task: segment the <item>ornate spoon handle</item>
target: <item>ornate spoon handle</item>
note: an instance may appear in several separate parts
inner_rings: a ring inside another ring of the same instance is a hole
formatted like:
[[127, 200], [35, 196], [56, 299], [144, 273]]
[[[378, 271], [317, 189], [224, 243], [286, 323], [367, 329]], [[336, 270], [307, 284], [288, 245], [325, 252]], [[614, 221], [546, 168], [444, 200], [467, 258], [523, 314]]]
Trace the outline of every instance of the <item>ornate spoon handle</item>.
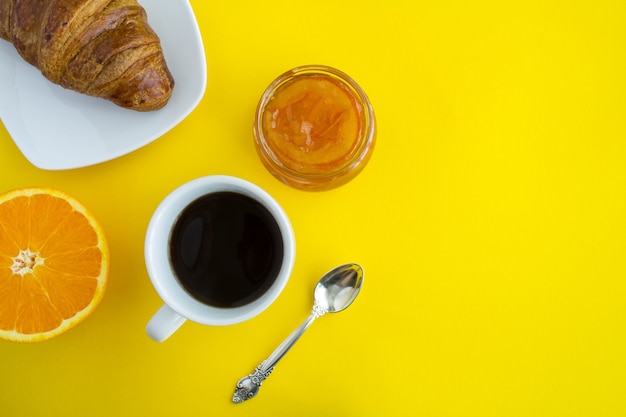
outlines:
[[255, 396], [260, 388], [262, 383], [271, 373], [278, 362], [290, 349], [295, 343], [310, 326], [314, 320], [324, 315], [327, 312], [316, 303], [311, 313], [304, 322], [289, 335], [274, 351], [271, 355], [258, 366], [253, 373], [240, 379], [237, 384], [232, 400], [236, 403], [241, 403]]

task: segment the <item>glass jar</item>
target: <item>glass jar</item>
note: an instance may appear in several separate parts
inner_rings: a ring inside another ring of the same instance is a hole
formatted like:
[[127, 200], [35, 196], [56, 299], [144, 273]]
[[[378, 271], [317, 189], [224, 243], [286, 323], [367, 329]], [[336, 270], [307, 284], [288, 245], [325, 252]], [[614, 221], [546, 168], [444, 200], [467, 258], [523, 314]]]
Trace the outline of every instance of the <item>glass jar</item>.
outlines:
[[254, 138], [257, 151], [264, 165], [276, 178], [293, 187], [305, 190], [327, 190], [345, 184], [359, 174], [369, 160], [374, 147], [376, 136], [376, 125], [373, 109], [365, 93], [356, 82], [345, 73], [327, 66], [312, 65], [295, 68], [281, 75], [271, 83], [262, 96], [256, 111], [254, 126]]

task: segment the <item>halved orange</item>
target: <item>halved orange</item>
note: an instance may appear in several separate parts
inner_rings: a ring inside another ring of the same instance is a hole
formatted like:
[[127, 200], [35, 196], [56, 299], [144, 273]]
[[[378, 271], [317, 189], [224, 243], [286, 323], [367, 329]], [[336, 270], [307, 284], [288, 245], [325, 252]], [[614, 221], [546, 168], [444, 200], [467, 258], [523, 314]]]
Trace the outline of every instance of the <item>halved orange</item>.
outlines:
[[0, 196], [0, 338], [20, 342], [30, 342], [47, 340], [72, 328], [94, 311], [104, 295], [109, 271], [109, 251], [105, 235], [100, 225], [81, 203], [63, 192], [48, 188], [25, 188], [12, 191]]

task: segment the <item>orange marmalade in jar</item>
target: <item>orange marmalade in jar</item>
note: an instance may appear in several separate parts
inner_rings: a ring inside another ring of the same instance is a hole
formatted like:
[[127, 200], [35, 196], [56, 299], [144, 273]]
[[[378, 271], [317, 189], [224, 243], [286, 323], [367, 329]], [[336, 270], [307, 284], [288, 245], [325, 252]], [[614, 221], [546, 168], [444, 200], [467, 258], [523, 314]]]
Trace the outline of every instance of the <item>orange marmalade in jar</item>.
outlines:
[[325, 66], [306, 66], [293, 69], [281, 75], [267, 88], [258, 105], [255, 118], [254, 135], [257, 150], [264, 165], [277, 178], [288, 185], [305, 190], [326, 190], [345, 184], [357, 175], [367, 163], [373, 150], [376, 133], [374, 111], [365, 93], [354, 80], [341, 71]]

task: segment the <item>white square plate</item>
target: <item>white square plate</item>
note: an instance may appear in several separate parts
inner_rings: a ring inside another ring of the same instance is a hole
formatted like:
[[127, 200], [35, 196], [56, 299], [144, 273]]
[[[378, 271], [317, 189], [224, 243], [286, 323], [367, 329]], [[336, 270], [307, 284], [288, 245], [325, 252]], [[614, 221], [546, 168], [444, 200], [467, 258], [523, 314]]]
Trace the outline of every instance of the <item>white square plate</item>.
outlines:
[[37, 69], [24, 61], [9, 42], [0, 39], [0, 118], [19, 149], [32, 164], [42, 169], [59, 170], [83, 167], [107, 161], [129, 153], [157, 139], [178, 124], [197, 106], [205, 92], [207, 75], [205, 55], [198, 25], [188, 0], [139, 0], [148, 13], [148, 21], [160, 37], [167, 64], [175, 80], [175, 86], [171, 99], [165, 107], [157, 111], [143, 113], [121, 108], [108, 101], [67, 90], [46, 80]]

